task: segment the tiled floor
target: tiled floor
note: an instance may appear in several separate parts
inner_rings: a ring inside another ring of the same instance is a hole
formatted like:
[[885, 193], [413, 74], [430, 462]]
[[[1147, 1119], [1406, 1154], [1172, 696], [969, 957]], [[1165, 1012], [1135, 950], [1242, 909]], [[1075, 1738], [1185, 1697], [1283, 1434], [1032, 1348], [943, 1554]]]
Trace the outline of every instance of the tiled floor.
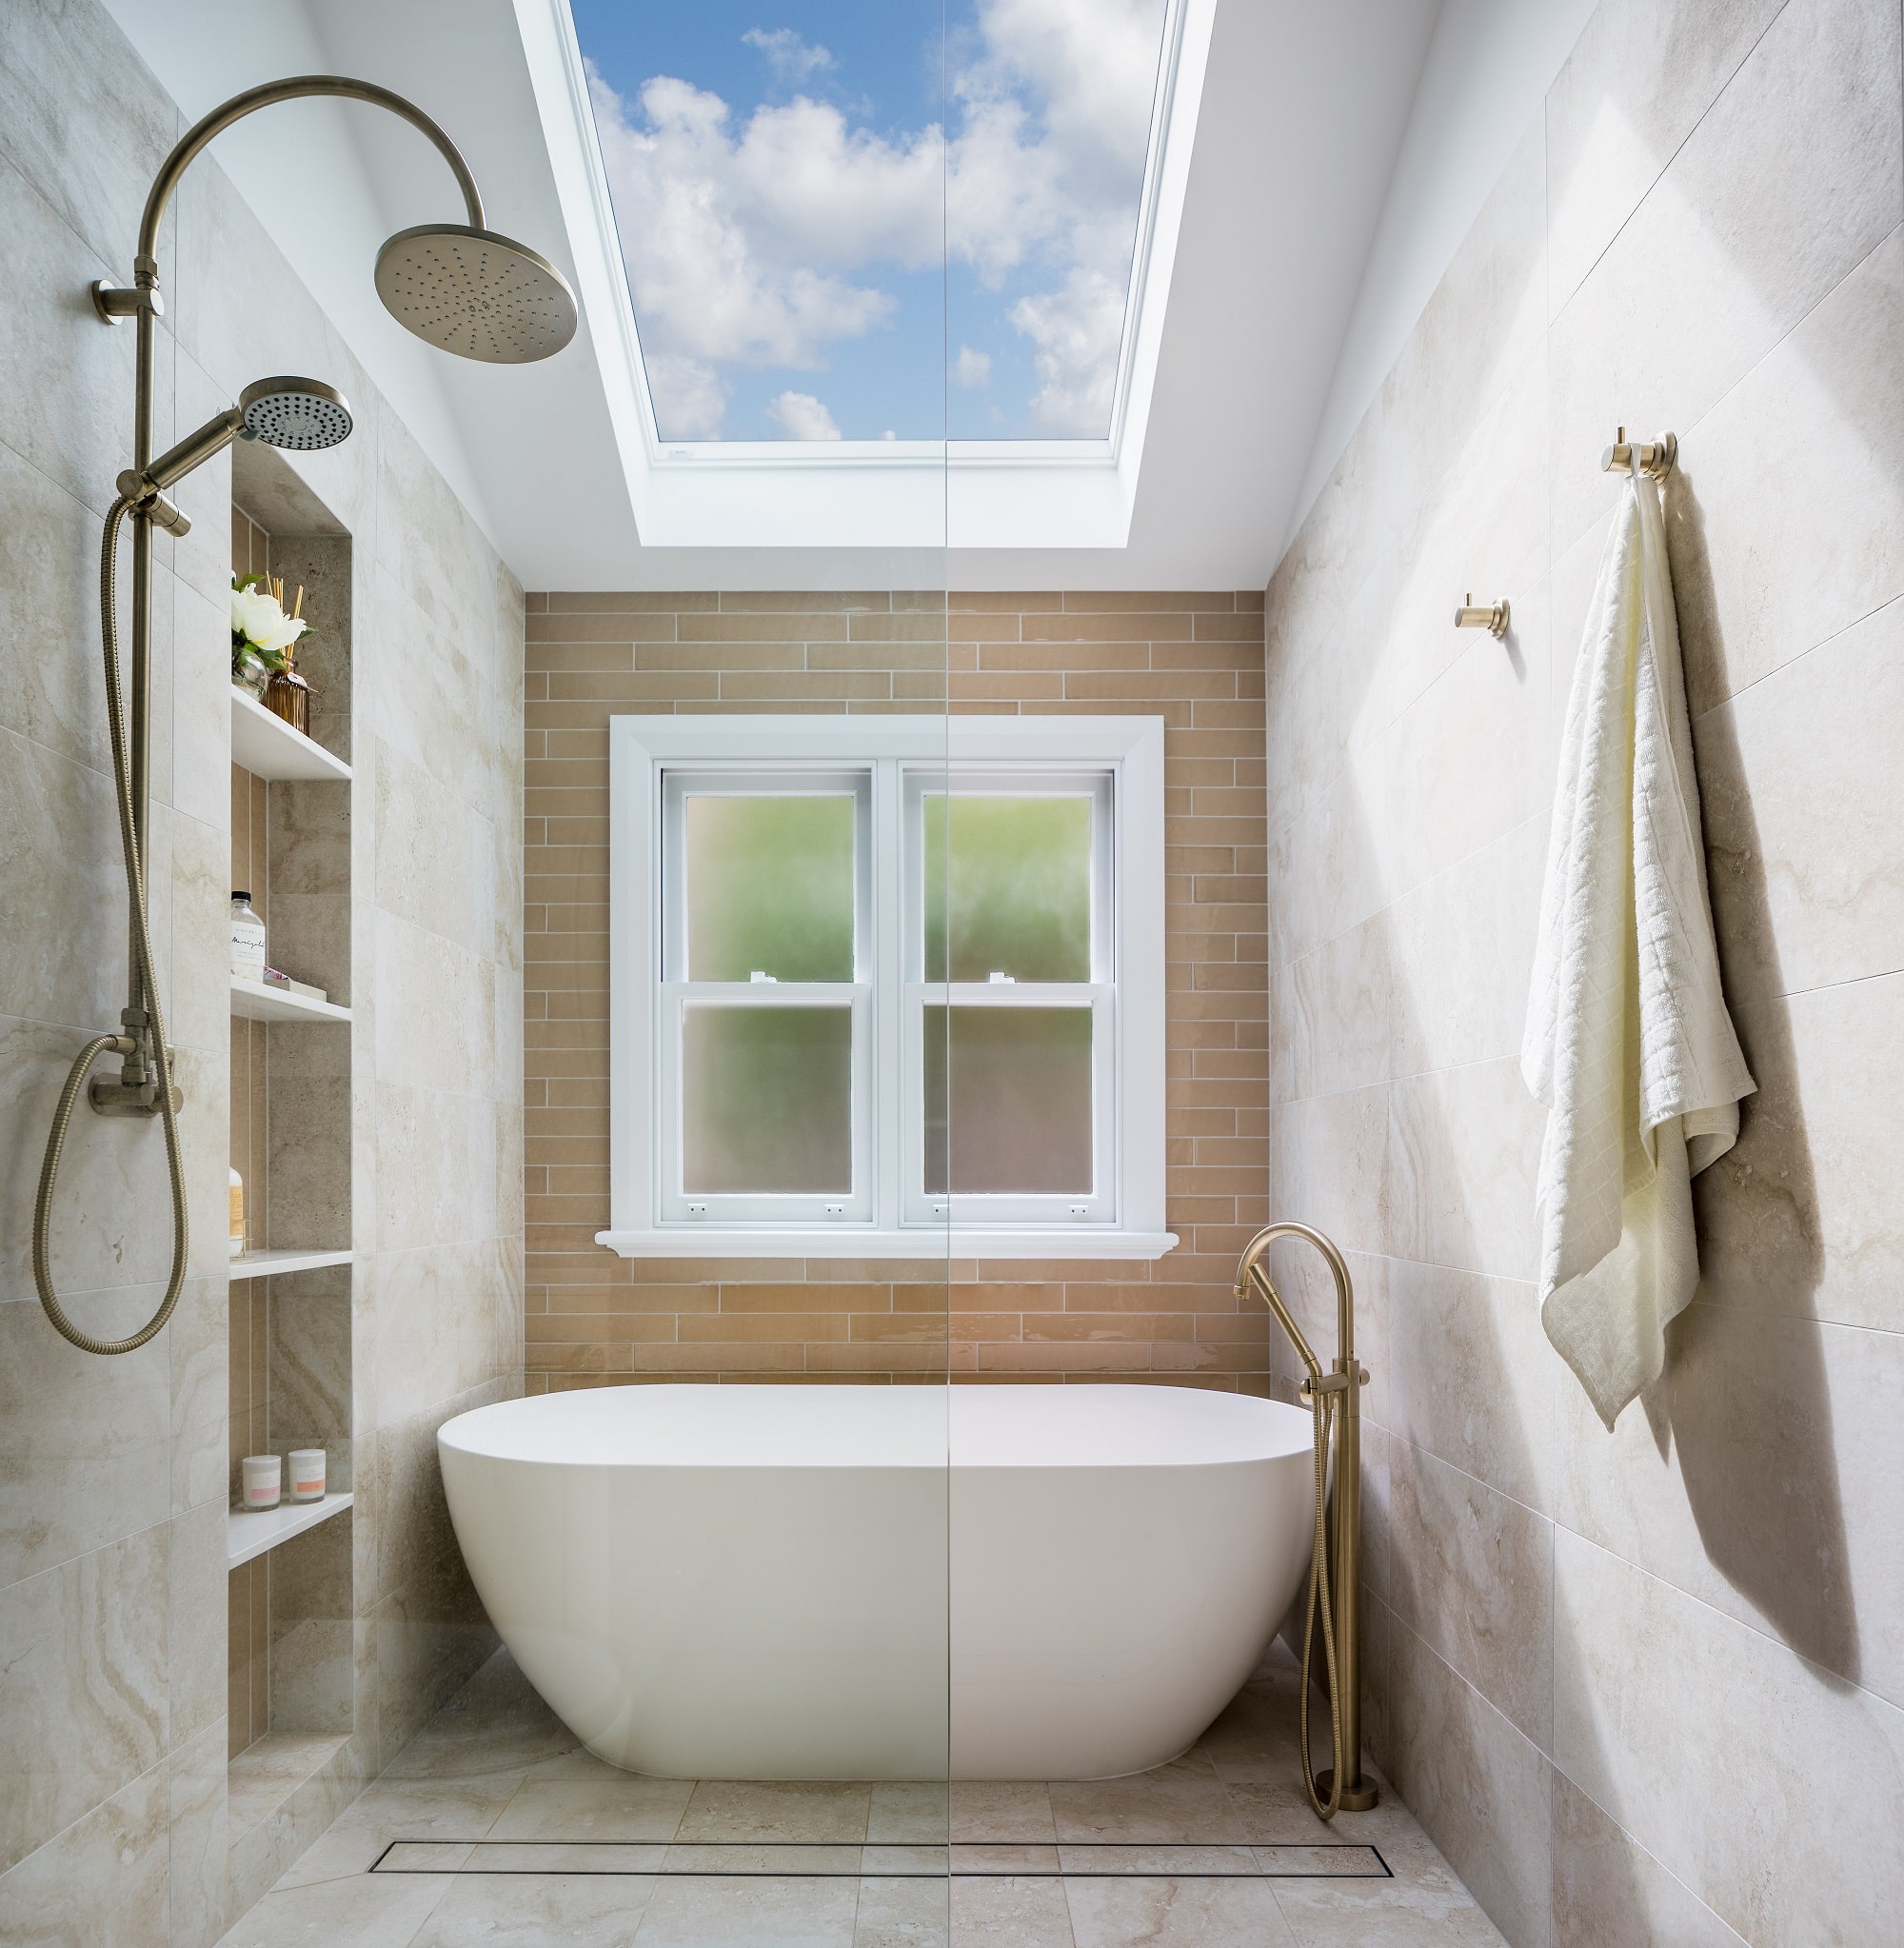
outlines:
[[1476, 1948], [1502, 1940], [1408, 1814], [1394, 1800], [1323, 1829], [1307, 1807], [1297, 1773], [1294, 1669], [1279, 1647], [1211, 1731], [1184, 1758], [1146, 1775], [1110, 1781], [952, 1785], [895, 1784], [683, 1782], [625, 1774], [586, 1755], [501, 1653], [228, 1936], [223, 1948]]

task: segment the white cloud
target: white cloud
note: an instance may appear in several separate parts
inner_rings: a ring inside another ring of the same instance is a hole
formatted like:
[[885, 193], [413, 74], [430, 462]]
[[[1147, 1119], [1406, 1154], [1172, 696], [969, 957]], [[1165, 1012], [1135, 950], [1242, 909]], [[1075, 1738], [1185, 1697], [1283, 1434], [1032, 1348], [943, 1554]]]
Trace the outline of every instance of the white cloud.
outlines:
[[992, 361], [989, 354], [962, 343], [952, 368], [952, 376], [956, 384], [967, 388], [982, 388], [987, 384], [991, 375]]
[[1032, 418], [1043, 430], [1060, 437], [1102, 438], [1109, 427], [1125, 305], [1124, 284], [1082, 266], [1072, 269], [1063, 288], [1021, 299], [1010, 313], [1013, 327], [1032, 340], [1034, 366], [1041, 384], [1032, 403]]
[[[825, 370], [832, 348], [888, 324], [899, 307], [878, 281], [881, 268], [932, 269], [950, 252], [988, 287], [1035, 285], [1005, 315], [1031, 343], [1039, 385], [1031, 414], [1044, 430], [1101, 435], [1113, 391], [1134, 218], [1141, 187], [1163, 0], [977, 0], [977, 39], [952, 82], [959, 124], [950, 144], [938, 125], [886, 135], [850, 126], [841, 109], [804, 96], [757, 108], [740, 124], [721, 97], [668, 76], [647, 80], [631, 105], [590, 70], [591, 92], [664, 437], [717, 437], [726, 396], [721, 367]], [[830, 53], [783, 28], [745, 35], [791, 85], [835, 64]], [[985, 384], [989, 355], [962, 346], [953, 376], [964, 387]]]
[[805, 43], [795, 30], [783, 27], [769, 30], [754, 28], [743, 34], [742, 40], [764, 55], [778, 80], [783, 84], [797, 86], [805, 82], [814, 74], [837, 67], [836, 60], [825, 47]]
[[719, 439], [729, 391], [712, 367], [702, 361], [670, 352], [645, 352], [645, 362], [658, 426], [664, 439], [688, 441]]
[[837, 441], [842, 437], [840, 428], [826, 407], [814, 394], [786, 390], [778, 395], [765, 409], [768, 417], [780, 426], [788, 438], [805, 441]]

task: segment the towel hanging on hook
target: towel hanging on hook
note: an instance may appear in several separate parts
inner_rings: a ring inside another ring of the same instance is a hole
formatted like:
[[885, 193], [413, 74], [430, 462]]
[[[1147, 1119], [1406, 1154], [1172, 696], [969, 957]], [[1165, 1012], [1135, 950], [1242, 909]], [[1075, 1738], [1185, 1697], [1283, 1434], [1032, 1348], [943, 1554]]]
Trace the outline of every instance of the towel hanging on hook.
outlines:
[[1672, 431], [1661, 434], [1656, 443], [1628, 443], [1626, 427], [1616, 427], [1616, 442], [1603, 450], [1601, 465], [1603, 472], [1638, 473], [1656, 480], [1664, 480], [1676, 464], [1677, 438]]

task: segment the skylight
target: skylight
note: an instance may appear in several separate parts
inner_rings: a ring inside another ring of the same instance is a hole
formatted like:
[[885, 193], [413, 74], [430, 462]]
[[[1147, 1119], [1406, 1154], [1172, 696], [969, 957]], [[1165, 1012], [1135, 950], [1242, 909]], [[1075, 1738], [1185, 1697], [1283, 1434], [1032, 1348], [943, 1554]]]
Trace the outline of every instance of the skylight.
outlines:
[[660, 442], [1103, 441], [1111, 437], [1159, 97], [1168, 0], [570, 0]]

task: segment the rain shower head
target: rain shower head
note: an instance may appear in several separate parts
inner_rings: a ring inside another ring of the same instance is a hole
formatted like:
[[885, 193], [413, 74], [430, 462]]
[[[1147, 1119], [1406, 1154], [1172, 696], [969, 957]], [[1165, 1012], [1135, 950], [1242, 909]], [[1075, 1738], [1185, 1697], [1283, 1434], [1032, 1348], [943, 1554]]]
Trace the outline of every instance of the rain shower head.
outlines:
[[296, 376], [279, 376], [252, 383], [240, 394], [241, 437], [284, 449], [306, 451], [325, 449], [340, 444], [353, 431], [353, 418], [344, 395], [323, 382]]
[[387, 310], [414, 334], [441, 349], [485, 363], [526, 363], [547, 358], [566, 346], [575, 333], [578, 314], [574, 297], [560, 271], [532, 248], [492, 231], [460, 225], [435, 224], [407, 229], [390, 238], [381, 249], [375, 268], [375, 286]]

